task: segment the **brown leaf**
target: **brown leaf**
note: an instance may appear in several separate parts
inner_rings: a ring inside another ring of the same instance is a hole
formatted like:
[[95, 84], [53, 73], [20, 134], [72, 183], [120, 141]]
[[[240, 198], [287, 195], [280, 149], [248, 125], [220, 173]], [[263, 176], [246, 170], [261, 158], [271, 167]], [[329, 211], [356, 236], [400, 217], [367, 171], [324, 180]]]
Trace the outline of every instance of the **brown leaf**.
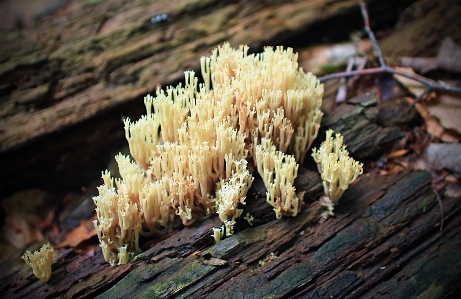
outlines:
[[431, 115], [439, 120], [440, 124], [446, 129], [451, 129], [456, 131], [461, 134], [461, 99], [459, 96], [457, 97], [447, 94], [441, 94], [426, 104], [426, 108]]
[[437, 58], [433, 57], [402, 57], [401, 56], [400, 61], [401, 66], [405, 67], [409, 67], [423, 74], [431, 70], [437, 69], [439, 64], [439, 62]]
[[409, 149], [400, 149], [402, 150], [398, 150], [393, 152], [389, 154], [388, 154], [387, 158], [389, 159], [401, 157], [408, 153]]
[[386, 170], [380, 170], [380, 175], [385, 176], [390, 175], [394, 175], [399, 173], [403, 171], [405, 169], [402, 166], [398, 165], [392, 165]]
[[[419, 97], [420, 96], [424, 93], [427, 88], [427, 86], [426, 85], [422, 83], [402, 76], [393, 74], [394, 78], [397, 80], [411, 92], [415, 97]], [[412, 68], [408, 67], [395, 67], [395, 69], [411, 74], [416, 75]]]
[[457, 143], [452, 144], [430, 144], [427, 149], [426, 153], [428, 158], [428, 162], [435, 170], [447, 169], [453, 172], [456, 176], [461, 177], [461, 144]]
[[300, 52], [300, 66], [305, 70], [317, 74], [324, 73], [330, 71], [336, 70], [337, 67], [346, 64], [349, 58], [355, 54], [365, 52], [371, 47], [371, 42], [368, 40], [363, 40], [353, 43], [354, 42], [331, 45], [322, 45], [310, 48]]
[[[421, 104], [417, 103], [415, 107], [425, 121], [427, 132], [446, 142], [451, 142], [456, 143], [460, 141], [459, 135], [455, 134], [451, 131], [446, 129], [441, 125], [437, 119], [430, 115], [426, 107]], [[414, 101], [413, 99], [407, 98], [408, 103], [413, 103]]]
[[68, 246], [71, 247], [75, 247], [84, 241], [89, 239], [97, 234], [93, 224], [93, 220], [97, 218], [95, 214], [91, 219], [81, 221], [81, 225], [73, 230], [68, 234], [65, 237], [64, 241], [57, 245], [56, 248], [60, 248]]
[[454, 197], [454, 198], [459, 197], [461, 196], [461, 186], [458, 184], [449, 182], [447, 185], [445, 192], [445, 196]]
[[420, 73], [426, 73], [432, 70], [439, 69], [454, 72], [461, 72], [461, 47], [454, 42], [451, 38], [447, 37], [442, 43], [439, 49], [437, 57], [404, 57], [400, 58], [402, 67], [409, 67]]

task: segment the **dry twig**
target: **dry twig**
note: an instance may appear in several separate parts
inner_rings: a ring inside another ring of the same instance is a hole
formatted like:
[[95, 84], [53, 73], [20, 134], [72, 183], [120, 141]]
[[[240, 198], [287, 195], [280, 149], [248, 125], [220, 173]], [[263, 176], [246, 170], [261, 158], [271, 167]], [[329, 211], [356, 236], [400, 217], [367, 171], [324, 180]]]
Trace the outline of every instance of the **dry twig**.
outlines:
[[363, 0], [359, 0], [361, 8], [361, 12], [363, 17], [366, 31], [372, 43], [373, 47], [377, 54], [380, 66], [375, 68], [362, 69], [343, 72], [326, 75], [319, 78], [320, 82], [324, 82], [333, 79], [345, 78], [362, 75], [384, 73], [389, 73], [399, 75], [427, 85], [426, 91], [419, 97], [415, 101], [413, 105], [430, 92], [436, 90], [453, 92], [454, 93], [461, 94], [461, 88], [455, 87], [442, 82], [438, 82], [422, 76], [420, 75], [408, 73], [394, 68], [387, 65], [383, 57], [383, 54], [371, 29], [370, 29], [368, 13], [365, 4]]

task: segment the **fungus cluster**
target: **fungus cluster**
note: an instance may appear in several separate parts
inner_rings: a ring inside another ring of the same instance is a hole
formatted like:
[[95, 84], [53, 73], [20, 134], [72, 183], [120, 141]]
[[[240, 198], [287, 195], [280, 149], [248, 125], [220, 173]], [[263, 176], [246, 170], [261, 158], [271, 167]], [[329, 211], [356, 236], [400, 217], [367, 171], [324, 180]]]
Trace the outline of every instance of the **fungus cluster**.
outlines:
[[333, 134], [333, 130], [329, 129], [326, 133], [326, 139], [321, 145], [319, 149], [313, 148], [312, 156], [317, 164], [323, 183], [325, 195], [321, 197], [320, 202], [328, 209], [322, 215], [321, 221], [325, 220], [330, 216], [334, 215], [333, 210], [335, 205], [337, 205], [341, 197], [350, 184], [352, 184], [363, 171], [363, 164], [350, 157], [345, 145], [343, 143], [343, 137], [339, 132], [334, 139]]
[[38, 278], [44, 282], [47, 282], [51, 276], [52, 272], [51, 268], [52, 260], [54, 253], [54, 249], [49, 243], [43, 245], [40, 250], [33, 253], [26, 251], [22, 258], [33, 270], [34, 275]]
[[199, 84], [193, 71], [185, 71], [185, 84], [157, 90], [155, 98], [149, 95], [143, 99], [148, 113], [135, 122], [125, 119], [125, 130], [132, 158], [119, 154], [116, 158], [122, 179], [112, 179], [108, 171], [103, 173], [104, 184], [99, 187], [99, 195], [94, 198], [98, 219], [94, 222], [106, 261], [112, 264], [124, 264], [139, 252], [138, 239], [140, 235], [159, 234], [169, 230], [178, 218], [185, 225], [189, 225], [204, 215], [212, 213], [218, 214], [224, 226], [214, 229], [214, 236], [217, 241], [232, 234], [235, 221], [243, 212], [238, 205], [244, 205], [246, 194], [253, 180], [252, 171], [257, 168], [267, 189], [267, 202], [273, 207], [277, 217], [286, 216], [296, 216], [302, 206], [293, 184], [298, 169], [318, 132], [323, 114], [320, 110], [324, 87], [313, 74], [303, 72], [298, 66], [297, 56], [292, 49], [266, 47], [263, 53], [249, 55], [247, 45], [234, 49], [227, 43], [213, 50], [211, 57], [201, 57], [201, 67], [204, 84]]

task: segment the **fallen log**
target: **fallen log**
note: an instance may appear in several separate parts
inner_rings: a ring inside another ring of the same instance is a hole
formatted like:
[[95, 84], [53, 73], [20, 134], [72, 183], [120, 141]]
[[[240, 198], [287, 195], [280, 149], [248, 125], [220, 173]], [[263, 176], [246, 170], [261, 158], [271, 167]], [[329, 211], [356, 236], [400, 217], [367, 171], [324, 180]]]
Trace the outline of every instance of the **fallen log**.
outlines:
[[[88, 1], [74, 1], [66, 11], [39, 21], [32, 27], [1, 32], [0, 40], [0, 158], [2, 165], [0, 192], [6, 196], [17, 190], [36, 187], [61, 194], [70, 188], [79, 188], [99, 176], [100, 170], [106, 167], [114, 149], [124, 142], [121, 117], [138, 118], [144, 111], [142, 97], [155, 91], [158, 86], [171, 84], [183, 79], [184, 70], [199, 70], [199, 58], [227, 40], [234, 46], [247, 43], [255, 53], [267, 45], [276, 45], [296, 37], [297, 43], [312, 44], [330, 36], [345, 38], [354, 28], [361, 29], [362, 25], [358, 4], [355, 0], [327, 1], [243, 1], [197, 0], [175, 1], [162, 0], [153, 2], [123, 1], [102, 1], [96, 5], [84, 4]], [[376, 24], [386, 23], [397, 17], [396, 5], [372, 1], [370, 5]], [[400, 1], [397, 8], [408, 6], [412, 1]], [[163, 21], [154, 21], [165, 14], [167, 18]]]
[[[160, 240], [145, 244], [144, 252], [126, 266], [111, 266], [105, 262], [100, 250], [92, 257], [65, 250], [53, 265], [53, 274], [48, 284], [38, 281], [26, 265], [11, 267], [1, 280], [1, 290], [9, 298], [49, 298], [61, 296], [72, 298], [124, 298], [131, 297], [166, 298], [240, 298], [248, 296], [254, 298], [271, 297], [310, 298], [344, 297], [349, 298], [386, 296], [386, 294], [409, 294], [421, 296], [430, 292], [432, 298], [440, 298], [460, 287], [461, 257], [457, 249], [460, 243], [459, 227], [461, 203], [458, 198], [443, 197], [444, 209], [451, 212], [445, 217], [445, 230], [439, 231], [440, 215], [430, 173], [423, 171], [405, 170], [401, 173], [384, 176], [375, 171], [366, 174], [347, 190], [335, 212], [336, 216], [321, 224], [318, 223], [322, 209], [317, 201], [323, 191], [318, 173], [302, 167], [296, 182], [297, 190], [306, 192], [304, 206], [298, 217], [276, 220], [273, 211], [265, 201], [265, 189], [260, 178], [256, 178], [248, 197], [245, 209], [256, 218], [253, 227], [243, 220], [237, 223], [235, 235], [214, 244], [210, 228], [220, 226], [218, 216], [211, 216], [192, 226], [183, 228]], [[389, 124], [400, 124], [403, 116], [407, 122], [417, 121], [417, 116], [408, 117], [408, 113], [389, 113], [389, 109], [411, 112], [405, 104], [397, 100], [390, 104], [378, 104], [375, 96], [371, 94], [353, 99], [325, 117], [322, 127], [332, 127], [341, 132], [351, 143], [351, 155], [369, 159], [404, 135], [398, 126]], [[384, 114], [388, 116], [386, 126], [379, 123], [379, 116]], [[437, 275], [426, 274], [437, 269]]]
[[[444, 298], [461, 290], [460, 220], [460, 198], [441, 194], [445, 212], [444, 229], [440, 231], [440, 211], [429, 172], [409, 170], [385, 176], [371, 170], [347, 190], [335, 212], [336, 216], [321, 224], [317, 223], [322, 209], [317, 202], [322, 192], [321, 181], [311, 161], [300, 169], [296, 183], [297, 191], [306, 191], [304, 208], [296, 218], [275, 219], [272, 209], [265, 202], [265, 189], [260, 179], [256, 177], [245, 207], [256, 219], [253, 227], [243, 221], [237, 223], [235, 235], [216, 244], [212, 242], [211, 229], [221, 224], [217, 216], [211, 216], [190, 227], [181, 228], [160, 240], [144, 240], [143, 253], [126, 266], [112, 267], [104, 261], [100, 249], [92, 256], [76, 253], [71, 249], [60, 251], [53, 265], [53, 275], [47, 284], [37, 280], [19, 257], [1, 263], [0, 290], [7, 298], [91, 298], [96, 297], [209, 298], [275, 297], [304, 298], [411, 297]], [[378, 156], [404, 136], [405, 132], [400, 127], [419, 122], [415, 112], [401, 99], [385, 103], [378, 103], [374, 95], [364, 95], [349, 101], [325, 116], [322, 125], [323, 131], [331, 127], [344, 135], [353, 157], [366, 162]], [[8, 148], [1, 158], [10, 158], [7, 170], [13, 169], [10, 164], [23, 154], [23, 164], [40, 156], [26, 157], [33, 149], [25, 149], [31, 145], [51, 143], [50, 147], [62, 149], [60, 165], [69, 168], [80, 166], [86, 161], [69, 162], [74, 155], [68, 153], [69, 148], [77, 148], [83, 144], [89, 146], [81, 157], [98, 157], [96, 148], [89, 150], [90, 146], [105, 144], [105, 152], [123, 138], [119, 119], [129, 104], [97, 105], [95, 116], [105, 109], [111, 112], [104, 121], [105, 127], [95, 117], [79, 124], [60, 133], [53, 133], [39, 143], [18, 140], [18, 149]], [[120, 66], [114, 61], [107, 69], [111, 75], [128, 62], [122, 61]], [[34, 169], [29, 179], [45, 173], [63, 174], [55, 171]], [[141, 96], [126, 93], [126, 103]], [[60, 151], [49, 151], [45, 148], [36, 150], [42, 155]], [[14, 180], [25, 182], [9, 173], [8, 183]], [[40, 94], [46, 89], [42, 86], [33, 92]], [[55, 158], [42, 158], [42, 162], [53, 162]], [[11, 171], [24, 171], [21, 164]], [[47, 176], [46, 181], [53, 182], [54, 177]], [[87, 133], [83, 143], [81, 137], [82, 132]], [[97, 166], [97, 174], [105, 165]], [[57, 141], [55, 136], [66, 137]]]

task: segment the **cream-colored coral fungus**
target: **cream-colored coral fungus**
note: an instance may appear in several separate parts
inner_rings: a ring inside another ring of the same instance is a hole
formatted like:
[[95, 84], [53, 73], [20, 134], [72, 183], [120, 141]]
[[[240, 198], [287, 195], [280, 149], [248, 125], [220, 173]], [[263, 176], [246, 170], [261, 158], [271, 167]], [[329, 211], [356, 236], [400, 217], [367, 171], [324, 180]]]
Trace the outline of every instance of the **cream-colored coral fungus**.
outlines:
[[268, 190], [266, 195], [268, 203], [273, 207], [276, 214], [276, 218], [280, 219], [283, 215], [295, 217], [300, 210], [301, 206], [300, 200], [295, 192], [295, 188], [293, 185], [294, 180], [297, 175], [298, 165], [293, 156], [284, 154], [281, 152], [276, 150], [270, 139], [262, 138], [261, 140], [261, 144], [256, 146], [256, 154], [255, 159], [257, 162], [257, 168], [263, 179], [265, 185]]
[[[114, 187], [112, 178], [110, 178], [110, 172], [107, 171], [102, 174], [104, 184], [98, 187], [100, 195], [93, 198], [96, 205], [96, 210], [98, 219], [93, 221], [97, 233], [105, 260], [112, 265], [118, 264], [119, 265], [125, 264], [135, 255], [140, 253], [138, 242], [141, 229], [142, 218], [139, 206], [135, 199], [137, 195], [128, 182], [131, 176], [127, 176], [123, 177], [124, 171], [120, 171], [124, 180], [116, 179], [117, 191]], [[121, 155], [117, 155], [117, 160], [119, 167], [125, 167], [124, 170], [128, 169], [127, 162], [127, 158]]]
[[[236, 218], [241, 216], [246, 194], [253, 180], [252, 172], [256, 166], [268, 189], [267, 200], [274, 208], [278, 217], [285, 215], [295, 216], [299, 211], [301, 203], [293, 185], [299, 163], [303, 161], [307, 151], [317, 135], [322, 114], [320, 110], [323, 86], [314, 75], [305, 73], [298, 67], [297, 56], [291, 48], [265, 48], [263, 53], [248, 55], [248, 47], [244, 45], [235, 50], [227, 43], [212, 51], [212, 56], [200, 59], [204, 83], [199, 85], [193, 71], [185, 71], [185, 84], [157, 90], [155, 97], [149, 95], [144, 98], [147, 114], [137, 121], [125, 120], [125, 131], [133, 161], [126, 157], [118, 156], [119, 166], [122, 179], [116, 180], [117, 190], [106, 173], [104, 179], [104, 185], [99, 188], [100, 195], [94, 199], [99, 210], [96, 225], [100, 232], [101, 246], [110, 248], [105, 258], [114, 263], [120, 261], [118, 248], [124, 245], [131, 254], [138, 253], [137, 234], [157, 234], [168, 230], [178, 217], [187, 226], [206, 214], [217, 213], [224, 226], [214, 229], [215, 240], [232, 234]], [[120, 240], [121, 233], [109, 234], [113, 231], [122, 232], [117, 210], [121, 208], [133, 212], [131, 232], [125, 231], [124, 240]], [[108, 197], [114, 204], [104, 203]]]
[[349, 153], [346, 149], [346, 145], [343, 144], [343, 136], [339, 133], [337, 133], [335, 138], [333, 138], [333, 130], [329, 129], [326, 133], [326, 139], [321, 145], [319, 149], [314, 148], [312, 155], [317, 164], [323, 183], [325, 195], [321, 199], [321, 203], [327, 207], [327, 211], [322, 215], [322, 221], [333, 215], [333, 207], [338, 204], [339, 200], [349, 185], [355, 181], [359, 175], [363, 173], [363, 164], [349, 157]]
[[36, 251], [32, 253], [28, 251], [21, 257], [33, 270], [34, 275], [42, 281], [47, 282], [51, 276], [52, 272], [51, 268], [52, 260], [54, 253], [54, 248], [48, 243], [41, 247], [40, 251]]

